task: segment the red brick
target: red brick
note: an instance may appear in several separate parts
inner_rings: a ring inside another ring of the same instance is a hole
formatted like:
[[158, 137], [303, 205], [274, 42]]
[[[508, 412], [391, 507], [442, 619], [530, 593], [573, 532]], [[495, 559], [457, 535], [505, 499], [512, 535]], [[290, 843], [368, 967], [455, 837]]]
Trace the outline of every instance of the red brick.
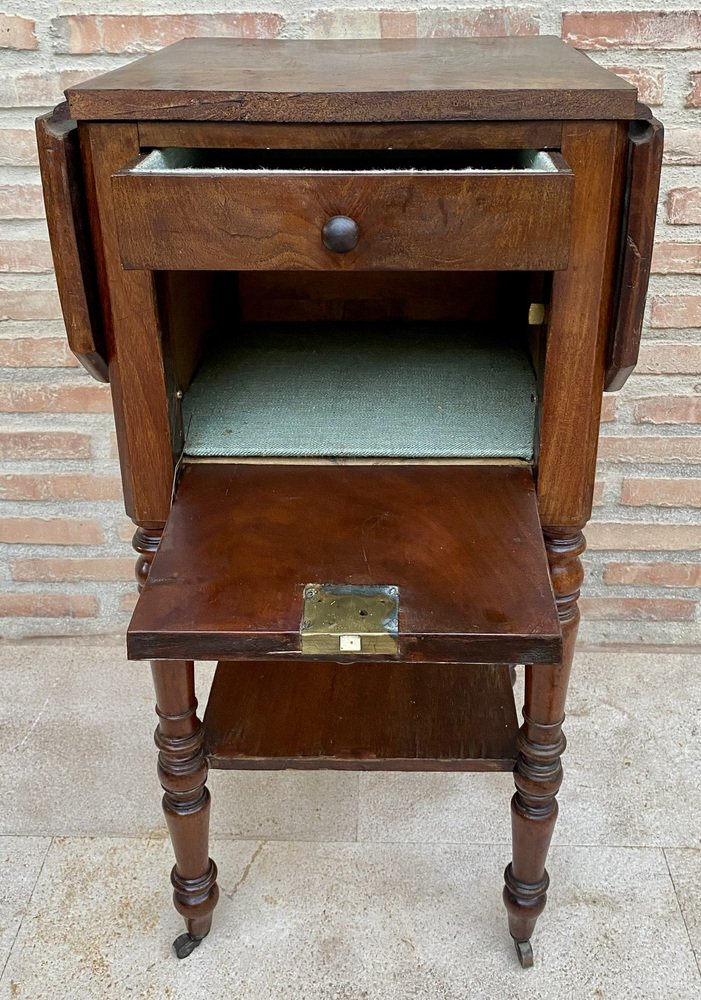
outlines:
[[664, 161], [669, 164], [694, 165], [701, 163], [701, 129], [681, 128], [665, 129], [664, 154]]
[[37, 49], [38, 43], [35, 32], [35, 21], [28, 18], [0, 13], [0, 48], [28, 50]]
[[[77, 474], [14, 474], [0, 475], [0, 500], [86, 500], [91, 501], [118, 500], [122, 497], [121, 482], [117, 476]], [[50, 445], [46, 449], [46, 457], [66, 457], [57, 455]]]
[[455, 12], [440, 10], [424, 10], [419, 12], [417, 33], [421, 37], [480, 37], [526, 35], [537, 35], [539, 31], [539, 18], [530, 11], [512, 7], [480, 9]]
[[684, 525], [630, 522], [591, 522], [585, 532], [588, 548], [593, 551], [625, 550], [638, 551], [697, 551], [701, 549], [701, 533], [697, 525]]
[[27, 273], [46, 273], [53, 270], [53, 263], [48, 242], [44, 240], [3, 240], [0, 244], [0, 272]]
[[119, 600], [119, 606], [121, 611], [130, 614], [133, 612], [139, 594], [135, 593], [121, 594]]
[[701, 47], [701, 12], [697, 11], [613, 11], [565, 13], [562, 18], [562, 37], [579, 49], [600, 50], [621, 47], [640, 49], [674, 50], [695, 49]]
[[[697, 374], [701, 372], [701, 345], [693, 344], [658, 342], [647, 342], [641, 348], [637, 370], [638, 374]], [[694, 318], [696, 309], [701, 312], [701, 296], [681, 296], [655, 299], [652, 312], [657, 321], [655, 325], [659, 327], [676, 327], [695, 326]]]
[[635, 405], [634, 416], [636, 423], [668, 424], [694, 424], [701, 423], [701, 397], [682, 397], [666, 396], [664, 397], [652, 397], [642, 400]]
[[611, 585], [648, 585], [672, 587], [701, 587], [701, 564], [683, 563], [610, 563], [605, 566], [603, 574], [604, 583]]
[[621, 499], [622, 504], [633, 506], [643, 506], [650, 505], [675, 508], [682, 507], [701, 507], [701, 479], [627, 479], [622, 482]]
[[62, 545], [95, 545], [105, 542], [102, 526], [98, 521], [85, 519], [24, 517], [0, 517], [0, 541], [8, 543]]
[[38, 594], [22, 593], [15, 594], [4, 594], [0, 606], [0, 615], [7, 617], [64, 618], [84, 618], [95, 617], [98, 612], [97, 599], [91, 595]]
[[121, 540], [131, 544], [132, 539], [136, 529], [134, 524], [129, 521], [119, 524], [118, 531], [118, 536]]
[[32, 290], [28, 289], [21, 291], [14, 291], [0, 290], [0, 320], [49, 320], [60, 319], [62, 315], [56, 290]]
[[45, 214], [41, 186], [34, 184], [7, 184], [0, 186], [0, 218], [7, 219], [42, 219]]
[[63, 92], [69, 87], [95, 76], [95, 68], [89, 69], [54, 72], [7, 74], [0, 78], [0, 107], [39, 107], [55, 105], [63, 99]]
[[701, 223], [701, 186], [670, 189], [667, 201], [667, 218], [669, 223], [677, 225], [692, 225]]
[[637, 88], [639, 101], [651, 106], [658, 106], [664, 104], [664, 92], [665, 72], [661, 67], [638, 67], [612, 66], [607, 68], [630, 83]]
[[694, 436], [674, 436], [658, 437], [646, 436], [624, 437], [601, 437], [599, 444], [599, 457], [603, 460], [614, 462], [636, 462], [662, 464], [678, 463], [680, 464], [701, 462], [701, 434]]
[[0, 166], [32, 166], [37, 164], [38, 158], [35, 132], [31, 129], [9, 128], [0, 130]]
[[601, 506], [604, 501], [604, 491], [605, 485], [603, 481], [599, 479], [596, 480], [594, 489], [593, 502], [593, 506]]
[[688, 95], [687, 94], [686, 106], [696, 108], [701, 107], [701, 72], [692, 72], [690, 75], [691, 88]]
[[0, 367], [36, 368], [69, 367], [74, 367], [78, 364], [71, 352], [64, 338], [30, 338], [4, 339], [0, 340]]
[[272, 38], [279, 34], [285, 22], [281, 15], [272, 13], [204, 13], [200, 14], [138, 15], [98, 15], [78, 14], [55, 18], [52, 22], [56, 35], [54, 46], [56, 51], [80, 54], [105, 52], [122, 54], [154, 51], [184, 38], [196, 36], [225, 36], [247, 38]]
[[615, 419], [617, 406], [617, 397], [612, 395], [607, 395], [605, 394], [602, 399], [601, 416], [600, 418], [601, 422], [610, 422]]
[[111, 396], [108, 388], [91, 383], [79, 386], [61, 386], [29, 383], [9, 384], [0, 396], [0, 412], [57, 412], [80, 413], [107, 413], [112, 411]]
[[47, 559], [29, 559], [16, 561], [11, 564], [12, 579], [19, 582], [53, 582], [92, 581], [96, 582], [109, 581], [134, 581], [134, 558], [97, 558], [75, 559], [45, 558]]
[[652, 264], [652, 272], [664, 274], [701, 273], [701, 243], [694, 243], [663, 242], [656, 245], [653, 253]]
[[32, 460], [49, 459], [82, 459], [92, 457], [91, 439], [88, 434], [62, 431], [50, 432], [31, 430], [20, 430], [16, 431], [0, 431], [0, 458], [9, 459], [28, 459]]
[[417, 36], [417, 12], [385, 11], [380, 12], [380, 36], [384, 38], [412, 38]]
[[684, 621], [693, 620], [695, 616], [696, 601], [677, 598], [659, 598], [653, 599], [633, 597], [629, 598], [607, 597], [584, 597], [579, 601], [583, 619], [602, 620], [673, 621]]

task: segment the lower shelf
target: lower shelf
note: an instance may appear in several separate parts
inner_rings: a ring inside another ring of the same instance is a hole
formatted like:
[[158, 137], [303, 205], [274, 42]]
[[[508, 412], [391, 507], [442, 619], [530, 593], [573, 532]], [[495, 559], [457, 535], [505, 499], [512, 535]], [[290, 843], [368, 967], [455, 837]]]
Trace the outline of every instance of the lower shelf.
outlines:
[[461, 771], [513, 770], [518, 726], [509, 669], [507, 665], [481, 664], [476, 665], [381, 663], [347, 663], [295, 661], [258, 662], [226, 661], [218, 664], [205, 715], [205, 748], [211, 767], [231, 769], [322, 769]]

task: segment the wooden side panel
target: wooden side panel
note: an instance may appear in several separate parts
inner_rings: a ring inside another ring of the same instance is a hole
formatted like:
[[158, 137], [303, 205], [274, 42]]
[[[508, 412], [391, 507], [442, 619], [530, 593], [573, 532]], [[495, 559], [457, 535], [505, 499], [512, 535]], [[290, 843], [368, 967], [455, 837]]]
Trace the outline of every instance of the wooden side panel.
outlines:
[[538, 484], [540, 518], [545, 528], [583, 528], [591, 513], [608, 329], [611, 314], [623, 186], [626, 127], [606, 122], [570, 123], [564, 128], [562, 153], [575, 174], [575, 189], [571, 223], [569, 270], [554, 274], [543, 389]]
[[36, 119], [37, 141], [47, 220], [57, 285], [70, 348], [86, 370], [99, 382], [109, 381], [103, 340], [99, 301], [89, 229], [86, 214], [77, 124], [68, 117], [65, 104]]
[[660, 122], [651, 117], [650, 120], [631, 122], [628, 143], [627, 201], [621, 247], [616, 305], [610, 337], [605, 386], [606, 391], [615, 391], [623, 386], [637, 363], [654, 242], [655, 222], [662, 161], [664, 129]]
[[108, 358], [126, 509], [131, 518], [142, 525], [164, 523], [170, 506], [174, 462], [173, 462], [167, 391], [153, 274], [143, 272], [124, 272], [121, 266], [117, 240], [117, 221], [111, 195], [111, 174], [138, 152], [138, 131], [135, 125], [95, 124], [81, 127], [81, 143], [86, 175], [86, 183], [94, 245], [102, 249], [97, 256], [98, 274], [106, 332]]

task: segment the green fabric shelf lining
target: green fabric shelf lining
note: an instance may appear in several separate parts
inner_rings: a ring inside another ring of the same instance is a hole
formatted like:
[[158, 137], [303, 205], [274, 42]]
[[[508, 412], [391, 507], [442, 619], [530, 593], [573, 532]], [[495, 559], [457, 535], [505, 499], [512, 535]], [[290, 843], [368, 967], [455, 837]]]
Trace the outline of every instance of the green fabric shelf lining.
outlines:
[[533, 459], [536, 404], [536, 378], [525, 347], [513, 345], [504, 329], [453, 324], [251, 324], [241, 326], [227, 343], [220, 342], [209, 351], [184, 398], [185, 454], [192, 457], [510, 458]]

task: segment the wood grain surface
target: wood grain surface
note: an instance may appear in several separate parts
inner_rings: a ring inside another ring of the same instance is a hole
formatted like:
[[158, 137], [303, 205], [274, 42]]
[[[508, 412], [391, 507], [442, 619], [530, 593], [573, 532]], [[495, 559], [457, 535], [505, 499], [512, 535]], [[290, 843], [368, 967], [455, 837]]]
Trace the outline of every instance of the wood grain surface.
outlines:
[[250, 659], [271, 654], [300, 655], [300, 633], [305, 583], [399, 586], [399, 658], [414, 661], [549, 662], [560, 656], [560, 636], [530, 469], [510, 466], [293, 466], [200, 463], [186, 465], [163, 536], [127, 633], [130, 658], [175, 658], [216, 659]]
[[621, 389], [637, 364], [653, 250], [657, 206], [662, 162], [664, 131], [662, 124], [651, 116], [648, 120], [632, 122], [629, 129], [626, 204], [624, 210], [625, 217], [621, 243], [616, 304], [609, 341], [605, 389], [611, 391]]
[[56, 280], [69, 346], [82, 365], [97, 381], [108, 382], [108, 372], [98, 291], [84, 189], [77, 124], [67, 118], [65, 104], [36, 119], [37, 142], [47, 220]]
[[[114, 201], [120, 220], [119, 235], [122, 262], [126, 268], [172, 269], [355, 270], [371, 269], [466, 270], [552, 270], [566, 268], [569, 248], [569, 217], [574, 185], [573, 174], [558, 154], [552, 154], [557, 171], [475, 169], [467, 173], [387, 170], [378, 173], [326, 172], [310, 169], [303, 173], [225, 169], [206, 171], [170, 170], [147, 172], [128, 167], [113, 176]], [[349, 216], [359, 228], [358, 246], [346, 253], [334, 252], [322, 243], [322, 228], [334, 216]]]
[[438, 771], [513, 770], [516, 756], [517, 719], [508, 665], [481, 665], [305, 662], [277, 660], [273, 662], [219, 662], [205, 714], [205, 750], [211, 767], [223, 768], [270, 769], [282, 768]]
[[351, 39], [314, 41], [213, 38], [187, 39], [67, 91], [71, 115], [78, 119], [122, 120], [153, 119], [218, 121], [341, 122], [403, 121], [633, 118], [635, 113], [636, 89], [553, 36], [534, 37], [410, 39]]

